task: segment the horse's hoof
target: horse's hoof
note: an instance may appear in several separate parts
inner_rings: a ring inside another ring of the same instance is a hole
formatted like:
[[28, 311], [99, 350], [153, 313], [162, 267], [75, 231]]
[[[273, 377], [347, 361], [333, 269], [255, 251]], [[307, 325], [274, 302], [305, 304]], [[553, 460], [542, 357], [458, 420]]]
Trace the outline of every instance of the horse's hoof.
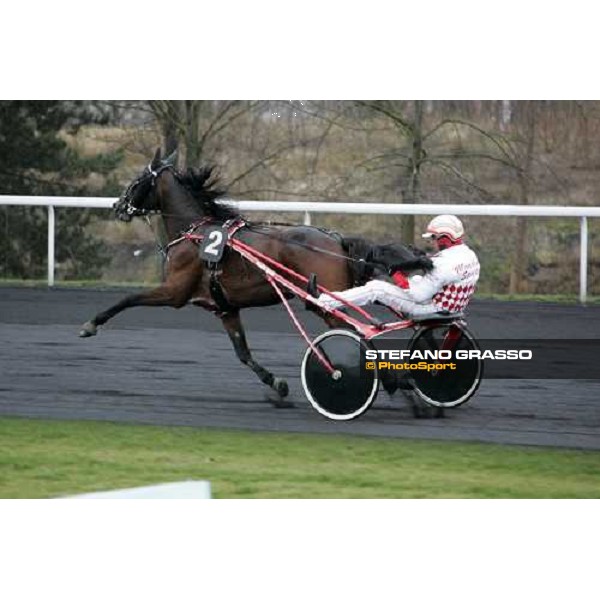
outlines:
[[412, 407], [413, 416], [418, 419], [445, 418], [445, 413], [443, 407], [435, 407], [424, 403], [413, 402]]
[[[398, 379], [395, 373], [390, 375], [388, 371], [382, 371], [381, 382], [382, 386], [391, 399], [398, 389], [399, 386]], [[383, 375], [384, 372], [387, 375]]]
[[97, 327], [91, 321], [87, 321], [82, 327], [82, 328], [79, 333], [79, 337], [86, 338], [84, 337], [89, 337], [93, 336], [97, 334]]
[[286, 398], [289, 394], [289, 387], [285, 379], [275, 377], [271, 386], [274, 391], [276, 391], [280, 398]]
[[415, 419], [420, 419], [427, 418], [427, 416], [417, 404], [413, 404], [412, 406], [412, 410], [413, 416]]
[[403, 385], [400, 385], [399, 388], [407, 400], [413, 415], [417, 419], [421, 419], [440, 418], [444, 416], [444, 409], [441, 407], [435, 407], [425, 402], [421, 399], [410, 389], [405, 389]]

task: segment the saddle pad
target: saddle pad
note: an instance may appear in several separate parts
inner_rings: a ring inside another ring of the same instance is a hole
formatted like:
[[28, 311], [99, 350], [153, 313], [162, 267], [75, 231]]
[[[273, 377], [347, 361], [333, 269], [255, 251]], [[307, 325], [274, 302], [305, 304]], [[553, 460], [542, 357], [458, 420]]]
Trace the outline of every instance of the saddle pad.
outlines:
[[220, 226], [209, 226], [203, 232], [203, 238], [200, 245], [199, 254], [203, 260], [212, 263], [218, 263], [221, 259], [228, 240], [228, 233], [227, 228]]

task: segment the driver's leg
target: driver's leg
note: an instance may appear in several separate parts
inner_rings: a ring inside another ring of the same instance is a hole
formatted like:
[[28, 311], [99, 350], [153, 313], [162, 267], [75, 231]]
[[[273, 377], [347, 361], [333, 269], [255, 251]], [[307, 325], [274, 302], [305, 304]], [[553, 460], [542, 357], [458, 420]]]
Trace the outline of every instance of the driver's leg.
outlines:
[[[385, 294], [385, 285], [396, 287], [386, 282], [376, 280], [372, 280], [364, 285], [352, 288], [339, 292], [335, 292], [336, 295], [353, 304], [360, 306], [372, 303], [379, 300]], [[322, 307], [327, 309], [337, 308], [344, 305], [343, 303], [334, 298], [330, 297], [326, 293], [322, 293], [319, 298], [319, 302]]]
[[[393, 284], [380, 280], [372, 280], [363, 286], [352, 288], [336, 294], [345, 300], [359, 306], [376, 302], [392, 307], [395, 311], [407, 314], [422, 314], [430, 312], [434, 310], [431, 304], [418, 304], [411, 300], [403, 289]], [[337, 308], [343, 304], [323, 293], [319, 299], [321, 306], [326, 309]]]

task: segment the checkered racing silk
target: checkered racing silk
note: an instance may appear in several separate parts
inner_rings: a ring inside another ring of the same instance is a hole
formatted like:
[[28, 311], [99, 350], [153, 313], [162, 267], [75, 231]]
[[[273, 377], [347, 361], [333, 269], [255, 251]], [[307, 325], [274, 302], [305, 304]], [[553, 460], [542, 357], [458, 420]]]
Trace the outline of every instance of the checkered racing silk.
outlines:
[[[475, 291], [480, 271], [479, 262], [474, 252], [467, 246], [462, 244], [444, 250], [433, 257], [434, 266], [433, 277], [442, 285], [437, 287], [437, 291], [432, 298], [432, 303], [438, 311], [460, 312], [466, 307]], [[416, 292], [411, 284], [411, 292]]]
[[476, 287], [474, 284], [468, 285], [453, 284], [445, 286], [442, 291], [437, 293], [433, 298], [433, 303], [439, 311], [460, 312], [468, 305], [470, 299], [474, 292]]

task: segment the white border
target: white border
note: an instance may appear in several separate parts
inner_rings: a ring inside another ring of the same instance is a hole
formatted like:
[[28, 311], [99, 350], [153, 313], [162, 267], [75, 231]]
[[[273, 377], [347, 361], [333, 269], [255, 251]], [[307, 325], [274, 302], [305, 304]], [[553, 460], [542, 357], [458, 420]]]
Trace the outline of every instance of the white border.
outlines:
[[[455, 1], [342, 3], [261, 1], [190, 4], [107, 0], [103, 3], [35, 2], [29, 0], [2, 6], [3, 98], [299, 98], [364, 98], [599, 99], [597, 21], [592, 3], [577, 0], [542, 4], [511, 0], [495, 3]], [[2, 574], [0, 589], [3, 598], [145, 598], [223, 598], [226, 591], [238, 598], [398, 598], [541, 598], [588, 598], [597, 587], [595, 540], [599, 539], [598, 501], [465, 501], [215, 502], [199, 511], [193, 503], [171, 501], [143, 509], [139, 504], [111, 503], [59, 503], [3, 501], [0, 505]]]
[[597, 553], [593, 551], [600, 529], [596, 503], [577, 501], [344, 501], [230, 501], [212, 502], [176, 501], [2, 502], [0, 511], [2, 575], [0, 582], [1, 597], [14, 600], [43, 598], [53, 600], [120, 598], [166, 599], [243, 598], [266, 600], [325, 598], [361, 599], [424, 598], [452, 600], [524, 598], [592, 598], [597, 587]]
[[175, 0], [168, 4], [156, 1], [106, 0], [101, 6], [93, 2], [74, 8], [71, 2], [60, 0], [50, 3], [30, 0], [3, 6], [3, 34], [0, 45], [3, 57], [2, 94], [10, 98], [70, 98], [91, 99], [128, 98], [283, 99], [287, 98], [324, 99], [422, 98], [431, 99], [592, 99], [600, 97], [597, 79], [597, 24], [589, 1], [532, 3], [510, 0], [497, 4], [468, 0], [391, 3], [383, 0], [340, 3], [306, 0], [302, 3], [283, 3], [279, 0], [232, 1], [196, 4]]

